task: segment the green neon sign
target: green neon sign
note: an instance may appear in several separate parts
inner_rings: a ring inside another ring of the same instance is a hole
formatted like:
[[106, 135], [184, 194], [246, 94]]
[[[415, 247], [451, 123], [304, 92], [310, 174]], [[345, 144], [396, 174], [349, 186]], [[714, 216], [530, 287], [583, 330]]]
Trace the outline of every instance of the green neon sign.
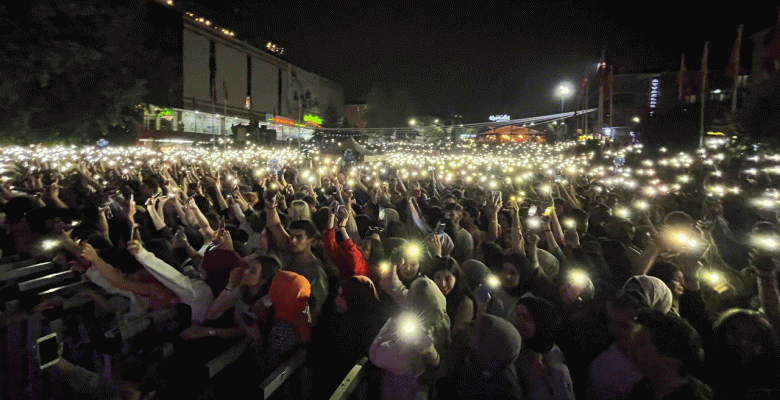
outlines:
[[303, 118], [304, 122], [311, 122], [320, 125], [323, 123], [323, 119], [314, 115], [310, 114], [306, 114]]

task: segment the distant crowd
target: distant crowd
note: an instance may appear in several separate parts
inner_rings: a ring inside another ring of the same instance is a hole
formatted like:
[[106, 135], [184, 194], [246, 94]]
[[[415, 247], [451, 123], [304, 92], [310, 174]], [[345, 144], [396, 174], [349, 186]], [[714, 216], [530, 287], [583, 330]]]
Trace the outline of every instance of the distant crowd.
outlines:
[[[493, 146], [455, 145], [444, 148], [400, 144], [379, 154], [324, 154], [315, 149], [256, 147], [244, 150], [44, 147], [0, 148], [0, 251], [0, 361], [0, 389], [12, 398], [135, 399], [258, 398], [258, 384], [297, 354], [306, 354], [294, 388], [286, 388], [285, 398], [329, 398], [360, 359], [368, 359], [360, 398], [414, 399], [421, 395], [434, 399], [780, 399], [780, 298], [777, 275], [780, 268], [780, 154], [737, 154], [723, 144], [688, 153], [648, 150], [639, 145], [620, 147], [600, 142]], [[37, 338], [53, 331], [60, 336], [57, 363], [47, 368], [35, 366]], [[195, 368], [243, 342], [247, 345], [211, 379], [200, 379]], [[48, 272], [33, 276], [31, 264], [54, 261]], [[45, 391], [28, 389], [45, 381]], [[68, 270], [69, 282], [56, 280]]]

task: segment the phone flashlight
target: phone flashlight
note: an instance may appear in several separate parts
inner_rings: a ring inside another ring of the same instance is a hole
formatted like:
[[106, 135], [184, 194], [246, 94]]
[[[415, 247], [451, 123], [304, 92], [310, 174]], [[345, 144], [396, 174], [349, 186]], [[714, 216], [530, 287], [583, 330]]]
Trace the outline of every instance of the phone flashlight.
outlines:
[[577, 225], [575, 220], [571, 218], [565, 218], [563, 222], [566, 229], [570, 229], [572, 230], [576, 228], [576, 224]]

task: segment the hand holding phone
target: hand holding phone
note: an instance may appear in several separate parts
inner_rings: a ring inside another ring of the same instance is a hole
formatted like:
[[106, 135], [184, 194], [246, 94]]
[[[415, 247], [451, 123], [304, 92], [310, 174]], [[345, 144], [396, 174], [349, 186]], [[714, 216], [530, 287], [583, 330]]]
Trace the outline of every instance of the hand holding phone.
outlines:
[[51, 333], [37, 339], [35, 346], [39, 369], [42, 370], [56, 364], [63, 358], [61, 357], [63, 348], [62, 344], [57, 333]]

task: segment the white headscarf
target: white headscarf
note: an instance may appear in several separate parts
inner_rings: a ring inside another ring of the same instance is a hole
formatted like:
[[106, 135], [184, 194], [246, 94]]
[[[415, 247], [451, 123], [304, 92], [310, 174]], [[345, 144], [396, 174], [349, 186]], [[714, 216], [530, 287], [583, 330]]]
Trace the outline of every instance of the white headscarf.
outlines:
[[673, 297], [670, 288], [661, 280], [655, 277], [644, 275], [639, 275], [629, 278], [622, 288], [623, 292], [632, 287], [639, 287], [644, 294], [645, 299], [651, 308], [667, 313], [672, 309]]

